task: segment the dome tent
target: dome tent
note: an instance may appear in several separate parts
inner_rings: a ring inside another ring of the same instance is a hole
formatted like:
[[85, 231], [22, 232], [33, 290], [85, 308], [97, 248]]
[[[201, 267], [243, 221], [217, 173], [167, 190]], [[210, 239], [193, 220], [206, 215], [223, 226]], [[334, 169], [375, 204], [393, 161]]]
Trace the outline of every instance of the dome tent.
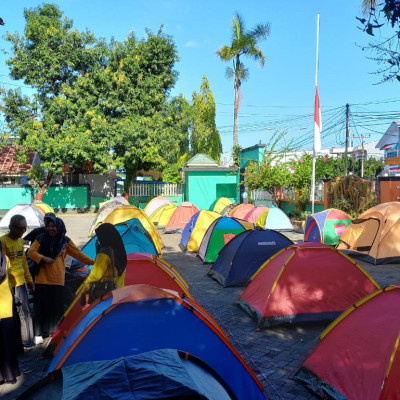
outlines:
[[357, 259], [363, 260], [377, 264], [397, 263], [400, 262], [400, 242], [398, 239], [400, 235], [400, 202], [388, 202], [380, 204], [369, 209], [363, 213], [348, 226], [341, 236], [337, 248]]
[[200, 244], [198, 255], [205, 263], [213, 263], [217, 258], [220, 251], [233, 237], [247, 229], [254, 229], [254, 224], [246, 221], [230, 217], [221, 216], [212, 222], [208, 228]]
[[12, 216], [19, 214], [24, 216], [27, 222], [27, 228], [32, 229], [44, 226], [44, 213], [37, 207], [33, 204], [27, 203], [18, 203], [6, 212], [6, 214], [1, 218], [0, 225], [0, 229], [8, 229]]
[[400, 373], [400, 348], [399, 344], [400, 318], [399, 310], [400, 304], [400, 286], [387, 286], [362, 299], [350, 307], [339, 317], [328, 326], [319, 338], [319, 342], [294, 376], [301, 381], [310, 389], [322, 397], [328, 396], [334, 399], [372, 400], [383, 399], [400, 399], [400, 387], [398, 380]]
[[271, 206], [261, 213], [256, 222], [256, 225], [264, 229], [271, 229], [279, 231], [292, 231], [294, 230], [293, 226], [290, 221], [289, 217], [279, 208], [274, 206]]
[[[65, 337], [49, 366], [47, 373], [66, 366], [88, 361], [110, 360], [159, 349], [179, 349], [201, 359], [220, 375], [238, 399], [265, 399], [262, 385], [255, 374], [231, 344], [227, 336], [209, 314], [193, 300], [188, 298], [180, 298], [172, 292], [146, 285], [133, 285], [117, 289], [92, 303], [82, 314], [69, 334]], [[112, 338], [112, 345], [104, 345]]]
[[238, 304], [247, 312], [256, 318], [259, 327], [266, 327], [288, 322], [310, 321], [334, 319], [349, 306], [380, 287], [360, 265], [342, 253], [328, 245], [320, 243], [306, 242], [292, 245], [282, 250], [265, 262], [253, 276], [251, 281], [238, 300]]
[[304, 236], [304, 241], [320, 242], [331, 245], [337, 245], [341, 235], [349, 224], [351, 223], [351, 218], [348, 214], [336, 209], [330, 208], [318, 213], [313, 214], [308, 217], [305, 225]]
[[217, 280], [223, 287], [236, 286], [243, 286], [247, 285], [253, 275], [264, 262], [279, 251], [294, 243], [281, 233], [271, 230], [256, 230], [247, 230], [240, 233], [226, 244], [220, 252], [217, 259], [208, 271], [207, 275]]

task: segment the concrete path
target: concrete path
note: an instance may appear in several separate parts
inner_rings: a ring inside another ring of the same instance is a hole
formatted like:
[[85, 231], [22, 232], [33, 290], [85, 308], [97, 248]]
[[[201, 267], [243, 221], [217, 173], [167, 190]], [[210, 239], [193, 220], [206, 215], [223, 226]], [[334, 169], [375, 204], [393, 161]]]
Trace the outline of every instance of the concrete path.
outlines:
[[[309, 400], [317, 398], [292, 377], [293, 372], [301, 363], [306, 353], [311, 349], [319, 335], [327, 325], [326, 323], [301, 324], [258, 330], [255, 322], [233, 303], [245, 288], [224, 288], [212, 279], [206, 276], [209, 266], [202, 263], [200, 259], [193, 254], [184, 253], [179, 249], [180, 234], [162, 234], [165, 246], [162, 256], [180, 272], [187, 282], [196, 301], [203, 306], [226, 332], [234, 346], [258, 376], [265, 388], [266, 399]], [[40, 346], [26, 353], [20, 358], [20, 364], [23, 372], [16, 385], [0, 386], [0, 399], [14, 399], [32, 384], [38, 380], [47, 366], [48, 361], [36, 359]], [[62, 217], [65, 222], [67, 229], [67, 234], [80, 247], [85, 244], [88, 239], [87, 234], [94, 219], [94, 214], [66, 214]], [[382, 285], [400, 282], [400, 265], [375, 266], [362, 262], [363, 267]], [[288, 235], [293, 241], [302, 241], [302, 235], [294, 233]]]

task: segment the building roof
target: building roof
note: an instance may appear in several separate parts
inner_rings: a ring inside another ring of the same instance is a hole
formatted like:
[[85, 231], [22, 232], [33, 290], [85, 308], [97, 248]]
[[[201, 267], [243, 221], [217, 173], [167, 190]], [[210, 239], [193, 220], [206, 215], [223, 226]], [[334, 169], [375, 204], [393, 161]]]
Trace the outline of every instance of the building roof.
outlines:
[[210, 157], [203, 153], [198, 153], [189, 160], [187, 162], [184, 167], [218, 167], [218, 162], [214, 160]]
[[35, 151], [31, 150], [27, 150], [28, 159], [26, 163], [19, 163], [17, 160], [17, 150], [22, 146], [16, 146], [8, 145], [0, 148], [0, 174], [9, 175], [24, 175], [32, 166], [36, 153]]
[[399, 135], [400, 121], [393, 121], [387, 130], [376, 145], [376, 148], [378, 148], [382, 150], [385, 145], [393, 144], [398, 143], [399, 139]]

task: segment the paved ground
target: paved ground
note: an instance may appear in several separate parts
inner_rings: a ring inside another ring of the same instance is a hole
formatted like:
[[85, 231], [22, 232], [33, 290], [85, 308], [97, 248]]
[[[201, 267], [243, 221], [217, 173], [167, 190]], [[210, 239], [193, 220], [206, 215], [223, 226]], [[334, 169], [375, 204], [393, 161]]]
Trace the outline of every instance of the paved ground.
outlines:
[[[209, 267], [193, 254], [184, 254], [178, 246], [180, 239], [180, 234], [162, 235], [165, 246], [162, 257], [172, 264], [185, 278], [195, 299], [212, 315], [229, 336], [232, 343], [258, 376], [265, 388], [265, 394], [268, 399], [309, 400], [317, 398], [306, 389], [292, 377], [293, 372], [313, 345], [318, 336], [327, 324], [316, 324], [290, 325], [282, 327], [257, 330], [256, 323], [245, 313], [233, 304], [244, 288], [223, 288], [215, 281], [205, 275]], [[0, 386], [0, 397], [5, 400], [14, 399], [33, 383], [38, 380], [47, 366], [47, 361], [36, 359], [40, 346], [21, 356], [20, 363], [23, 373], [16, 385]], [[67, 227], [68, 234], [79, 247], [85, 244], [88, 239], [87, 235], [95, 214], [64, 214], [63, 218]], [[400, 265], [375, 266], [362, 262], [363, 267], [382, 285], [400, 282]], [[294, 241], [302, 240], [302, 235], [295, 233], [287, 234]]]

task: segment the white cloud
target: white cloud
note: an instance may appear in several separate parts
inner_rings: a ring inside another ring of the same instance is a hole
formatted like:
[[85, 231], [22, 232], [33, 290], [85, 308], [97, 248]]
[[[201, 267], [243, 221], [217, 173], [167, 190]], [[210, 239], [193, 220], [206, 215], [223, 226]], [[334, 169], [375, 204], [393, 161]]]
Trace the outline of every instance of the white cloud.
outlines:
[[185, 47], [197, 47], [198, 45], [199, 44], [195, 41], [188, 41], [187, 43], [186, 41]]

